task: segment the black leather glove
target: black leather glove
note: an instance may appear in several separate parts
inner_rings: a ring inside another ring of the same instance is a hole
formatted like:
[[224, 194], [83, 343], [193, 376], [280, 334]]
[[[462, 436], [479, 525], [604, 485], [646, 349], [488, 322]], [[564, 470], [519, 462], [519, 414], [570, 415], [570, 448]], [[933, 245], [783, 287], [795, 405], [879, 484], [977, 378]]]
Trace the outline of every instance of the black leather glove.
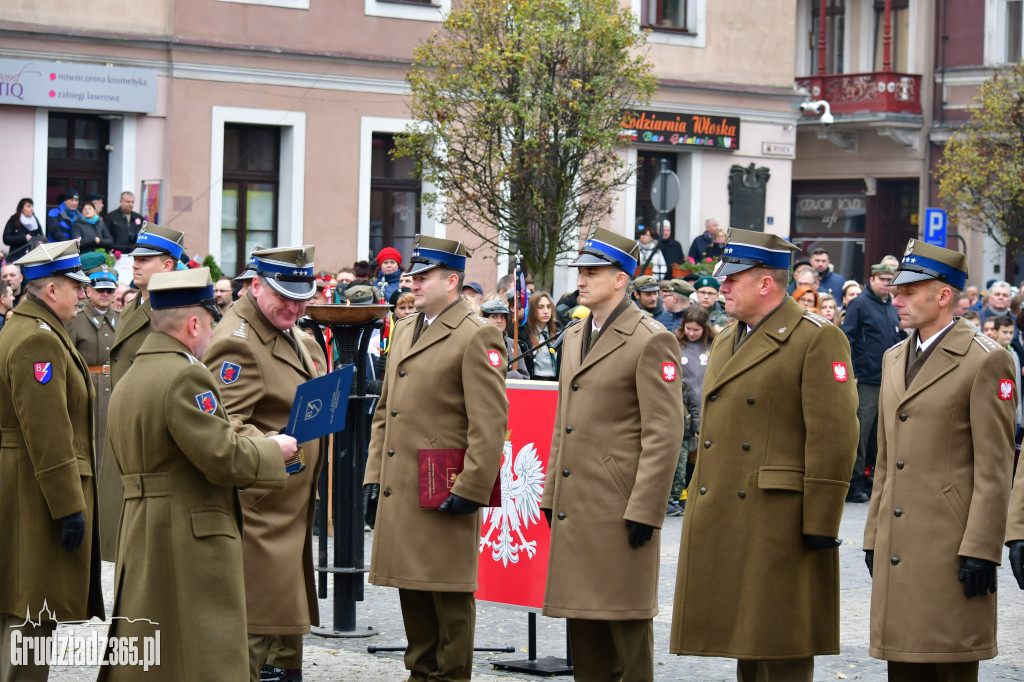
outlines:
[[79, 512], [62, 518], [61, 521], [62, 526], [61, 535], [60, 546], [68, 552], [73, 552], [80, 546], [83, 540], [85, 532], [85, 521], [83, 513]]
[[803, 536], [805, 545], [813, 551], [818, 551], [838, 548], [842, 543], [841, 539], [828, 536], [821, 536], [804, 534]]
[[626, 520], [624, 525], [629, 529], [628, 540], [630, 545], [635, 548], [639, 548], [652, 538], [654, 527], [638, 522]]
[[364, 521], [371, 529], [375, 527], [380, 488], [379, 484], [371, 483], [363, 486]]
[[1008, 543], [1009, 551], [1009, 562], [1011, 569], [1020, 589], [1024, 590], [1024, 540], [1015, 540]]
[[807, 545], [807, 548], [815, 552], [828, 549], [835, 549], [844, 543], [840, 538], [831, 538], [827, 536], [808, 536], [805, 531], [804, 538], [804, 544]]
[[461, 514], [466, 515], [475, 513], [480, 508], [479, 504], [467, 499], [461, 497], [452, 493], [444, 501], [439, 507], [439, 511], [445, 511], [456, 515]]
[[547, 508], [541, 510], [543, 513], [549, 527], [551, 527], [553, 513], [551, 509], [545, 509]]
[[959, 576], [959, 580], [964, 583], [964, 594], [969, 597], [977, 595], [984, 596], [987, 592], [996, 593], [996, 572], [997, 564], [987, 560], [970, 557], [960, 557], [961, 565]]
[[874, 550], [865, 550], [865, 563], [868, 569], [870, 578], [873, 578], [873, 566]]

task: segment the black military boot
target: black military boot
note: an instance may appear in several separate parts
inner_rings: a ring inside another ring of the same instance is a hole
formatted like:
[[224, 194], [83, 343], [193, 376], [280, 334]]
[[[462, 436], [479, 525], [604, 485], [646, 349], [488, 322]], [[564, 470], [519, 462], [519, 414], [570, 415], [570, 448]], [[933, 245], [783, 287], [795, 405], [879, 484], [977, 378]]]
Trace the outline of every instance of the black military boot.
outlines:
[[260, 678], [261, 682], [302, 682], [302, 673], [301, 669], [284, 669], [268, 665], [265, 665], [261, 667]]

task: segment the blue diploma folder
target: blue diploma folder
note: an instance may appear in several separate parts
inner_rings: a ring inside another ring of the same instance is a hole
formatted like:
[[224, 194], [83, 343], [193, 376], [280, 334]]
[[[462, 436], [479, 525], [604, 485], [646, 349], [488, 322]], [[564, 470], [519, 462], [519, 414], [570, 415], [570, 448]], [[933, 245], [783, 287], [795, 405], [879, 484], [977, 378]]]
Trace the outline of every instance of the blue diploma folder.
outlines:
[[350, 364], [319, 378], [308, 381], [298, 386], [296, 392], [287, 426], [284, 432], [292, 436], [301, 444], [341, 431], [345, 427], [347, 407], [356, 365]]

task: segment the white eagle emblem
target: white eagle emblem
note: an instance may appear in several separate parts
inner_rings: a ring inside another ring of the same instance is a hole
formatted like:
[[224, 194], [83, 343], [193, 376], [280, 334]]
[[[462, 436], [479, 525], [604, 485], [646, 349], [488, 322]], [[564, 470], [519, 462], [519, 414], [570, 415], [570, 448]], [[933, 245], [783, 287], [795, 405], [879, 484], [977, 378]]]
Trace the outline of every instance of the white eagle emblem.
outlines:
[[1012, 380], [1006, 379], [1000, 380], [999, 393], [999, 398], [1003, 400], [1010, 400], [1013, 396], [1013, 384]]
[[[525, 539], [523, 532], [532, 523], [536, 525], [541, 515], [539, 505], [542, 495], [545, 473], [533, 442], [523, 446], [513, 460], [513, 448], [511, 439], [505, 441], [503, 461], [500, 470], [501, 494], [501, 507], [483, 508], [482, 522], [489, 525], [486, 532], [481, 538], [479, 551], [483, 553], [488, 546], [492, 548], [491, 557], [496, 562], [500, 561], [505, 565], [518, 563], [520, 551], [526, 552], [527, 558], [532, 558], [536, 551], [537, 541]], [[496, 539], [491, 540], [496, 528], [498, 533]]]
[[835, 380], [839, 382], [847, 382], [847, 368], [845, 363], [833, 362], [833, 371]]

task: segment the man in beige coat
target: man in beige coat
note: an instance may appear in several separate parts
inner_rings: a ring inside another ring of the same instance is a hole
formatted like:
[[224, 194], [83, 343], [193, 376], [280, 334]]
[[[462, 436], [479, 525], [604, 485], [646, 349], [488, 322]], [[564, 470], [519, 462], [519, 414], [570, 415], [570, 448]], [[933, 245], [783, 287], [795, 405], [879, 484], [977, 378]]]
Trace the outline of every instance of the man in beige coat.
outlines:
[[[470, 680], [472, 669], [480, 521], [479, 507], [487, 503], [499, 471], [508, 419], [508, 403], [505, 391], [506, 351], [500, 331], [475, 314], [461, 295], [467, 250], [460, 242], [420, 235], [411, 259], [412, 289], [419, 314], [407, 317], [395, 326], [381, 397], [374, 416], [364, 487], [367, 523], [375, 528], [369, 578], [373, 584], [398, 588], [408, 643], [404, 659], [412, 682]], [[465, 449], [465, 465], [440, 509], [420, 509], [418, 450], [422, 449]]]
[[785, 291], [792, 252], [798, 249], [776, 235], [732, 229], [716, 276], [721, 277], [726, 311], [735, 321], [714, 341], [704, 382], [702, 422], [694, 480], [690, 484], [681, 543], [670, 646], [672, 653], [736, 658], [739, 682], [812, 681], [815, 656], [839, 653], [839, 588], [838, 533], [858, 438], [856, 414], [857, 397], [846, 335], [822, 317], [804, 311]]
[[[276, 434], [287, 424], [297, 386], [318, 376], [316, 364], [301, 340], [296, 322], [304, 314], [306, 304], [316, 293], [313, 265], [314, 246], [255, 250], [257, 276], [252, 281], [252, 289], [236, 302], [219, 323], [203, 361], [216, 378], [232, 425], [240, 435], [257, 436]], [[258, 682], [272, 648], [283, 645], [292, 652], [288, 657], [275, 657], [275, 666], [284, 670], [277, 675], [287, 680], [301, 680], [303, 635], [320, 622], [313, 567], [312, 530], [318, 475], [321, 467], [318, 440], [302, 444], [306, 469], [290, 477], [284, 490], [247, 489], [240, 493], [244, 522], [243, 546], [250, 657], [250, 680]]]
[[235, 486], [281, 488], [286, 484], [284, 461], [297, 448], [294, 438], [281, 434], [268, 438], [236, 435], [229, 422], [216, 381], [196, 356], [203, 354], [211, 339], [213, 324], [219, 313], [208, 268], [155, 274], [150, 281], [151, 329], [130, 370], [124, 376], [112, 401], [108, 456], [116, 458], [122, 474], [123, 499], [117, 544], [114, 609], [109, 637], [137, 637], [141, 647], [145, 637], [155, 637], [153, 622], [159, 624], [160, 663], [145, 673], [136, 666], [102, 667], [99, 680], [246, 681], [248, 668], [240, 508]]
[[[121, 314], [113, 344], [110, 349], [110, 383], [112, 391], [131, 365], [150, 330], [150, 307], [147, 290], [149, 281], [154, 273], [173, 271], [182, 257], [184, 237], [182, 232], [153, 223], [145, 223], [133, 251], [126, 255], [133, 256], [133, 282], [139, 293]], [[101, 464], [98, 485], [98, 511], [100, 522], [100, 542], [102, 558], [107, 561], [115, 561], [115, 542], [121, 502], [120, 472], [114, 459], [103, 457]]]
[[[42, 244], [16, 262], [24, 267], [27, 292], [0, 334], [0, 425], [3, 447], [0, 457], [0, 680], [46, 680], [49, 665], [35, 666], [32, 661], [15, 667], [9, 646], [14, 627], [27, 637], [52, 635], [56, 622], [79, 621], [105, 617], [100, 582], [100, 563], [96, 535], [92, 405], [95, 398], [86, 363], [71, 342], [64, 327], [78, 312], [78, 304], [85, 296], [81, 285], [89, 279], [82, 273], [76, 241]], [[24, 623], [28, 614], [40, 626]]]
[[541, 507], [552, 529], [543, 614], [566, 618], [576, 680], [590, 681], [653, 681], [653, 617], [658, 613], [657, 594], [660, 557], [660, 531], [683, 436], [682, 381], [678, 340], [626, 296], [639, 251], [637, 242], [598, 227], [575, 261], [580, 304], [590, 309], [590, 315], [565, 333], [559, 382], [559, 399]]
[[966, 257], [962, 253], [911, 240], [890, 290], [903, 327], [917, 332], [885, 353], [883, 360], [879, 413], [878, 457], [864, 540], [866, 564], [873, 573], [869, 654], [888, 661], [890, 681], [938, 680], [957, 682], [978, 680], [978, 661], [996, 657], [996, 568], [1001, 559], [1010, 490], [1016, 406], [1015, 369], [1010, 353], [952, 314], [967, 279]]

